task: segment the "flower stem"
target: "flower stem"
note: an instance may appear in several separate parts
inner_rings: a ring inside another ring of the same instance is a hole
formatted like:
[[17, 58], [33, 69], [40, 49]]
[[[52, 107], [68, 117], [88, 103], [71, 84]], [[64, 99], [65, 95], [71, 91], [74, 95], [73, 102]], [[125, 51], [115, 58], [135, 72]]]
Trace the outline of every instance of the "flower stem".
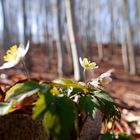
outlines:
[[83, 73], [84, 81], [86, 84], [86, 70], [84, 68]]
[[105, 120], [105, 128], [104, 133], [108, 132], [107, 131], [107, 128], [108, 124], [107, 120]]
[[25, 72], [28, 80], [29, 79], [30, 81], [30, 75], [26, 65], [24, 59], [22, 57], [21, 61], [25, 70]]

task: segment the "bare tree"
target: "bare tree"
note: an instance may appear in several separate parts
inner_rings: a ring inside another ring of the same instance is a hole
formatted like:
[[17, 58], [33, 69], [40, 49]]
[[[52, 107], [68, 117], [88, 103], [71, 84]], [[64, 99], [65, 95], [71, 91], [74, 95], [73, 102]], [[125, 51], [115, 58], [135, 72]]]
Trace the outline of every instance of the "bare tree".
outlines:
[[114, 5], [114, 1], [112, 0], [108, 1], [110, 2], [110, 6], [109, 4], [110, 9], [110, 13], [111, 17], [110, 15], [112, 24], [111, 29], [111, 34], [110, 32], [111, 37], [110, 50], [109, 48], [110, 53], [109, 54], [111, 58], [113, 54], [114, 54], [116, 45], [115, 34], [115, 24], [117, 23], [115, 23], [117, 20], [116, 10]]
[[[24, 37], [23, 35], [24, 39], [24, 44], [26, 44], [28, 42], [29, 38], [29, 34], [27, 32], [28, 27], [27, 26], [27, 16], [26, 9], [27, 11], [26, 6], [26, 2], [28, 1], [22, 0], [23, 12], [23, 19], [24, 33]], [[31, 70], [32, 68], [32, 66], [29, 54], [28, 52], [25, 59], [28, 70]]]
[[126, 38], [128, 49], [129, 62], [130, 68], [130, 74], [132, 75], [136, 74], [136, 66], [135, 53], [135, 49], [132, 43], [132, 33], [129, 21], [129, 12], [128, 1], [127, 0], [123, 0], [122, 2], [125, 16], [125, 23], [126, 29], [125, 27], [126, 31]]
[[135, 2], [137, 14], [137, 20], [136, 29], [138, 37], [138, 41], [139, 47], [140, 49], [140, 27], [139, 29], [140, 25], [140, 1], [138, 0], [135, 1]]
[[[129, 61], [128, 57], [129, 59], [128, 54], [128, 47], [126, 43], [126, 37], [124, 37], [124, 39], [122, 41], [122, 47], [121, 45], [122, 53], [122, 57], [124, 68], [128, 73], [129, 70]], [[125, 30], [123, 29], [125, 29], [124, 25], [120, 27], [122, 28], [119, 30], [121, 30], [121, 34], [125, 35]]]
[[64, 47], [64, 43], [62, 37], [62, 33], [63, 35], [62, 30], [61, 15], [61, 0], [57, 0], [57, 13], [56, 11], [57, 19], [57, 38], [58, 38], [57, 42], [57, 46], [58, 50], [57, 48], [58, 52], [58, 72], [59, 76], [62, 76], [64, 71], [65, 71], [65, 67], [64, 63], [65, 57], [64, 52], [65, 54], [64, 50], [65, 48]]
[[74, 79], [76, 80], [80, 80], [81, 76], [80, 78], [80, 71], [78, 59], [77, 45], [75, 35], [74, 27], [73, 12], [72, 14], [73, 10], [72, 9], [74, 8], [72, 8], [74, 1], [75, 0], [66, 0], [66, 13], [67, 21], [68, 33], [70, 41], [71, 48], [72, 52], [73, 65], [74, 71]]
[[46, 53], [48, 57], [47, 58], [48, 61], [47, 66], [49, 70], [51, 67], [51, 63], [53, 56], [53, 47], [52, 43], [53, 45], [53, 40], [51, 35], [49, 31], [48, 21], [49, 19], [48, 20], [49, 15], [51, 15], [52, 14], [50, 2], [51, 1], [47, 0], [45, 2], [45, 10], [46, 22], [45, 20], [46, 24], [44, 31], [46, 32], [44, 32], [45, 36], [45, 41]]
[[11, 39], [8, 25], [7, 16], [6, 2], [5, 0], [1, 0], [2, 11], [3, 17], [3, 44], [4, 48], [3, 48], [5, 52], [7, 51], [11, 42]]
[[[103, 56], [105, 55], [103, 54], [103, 47], [101, 42], [101, 36], [99, 35], [99, 40], [98, 41], [96, 36], [96, 41], [97, 41], [98, 55], [100, 60], [103, 60]], [[96, 17], [99, 17], [100, 14], [100, 6], [99, 6], [99, 1], [97, 0], [95, 4], [96, 4]], [[99, 27], [99, 22], [96, 22], [98, 28]], [[99, 21], [99, 20], [98, 20]], [[100, 30], [100, 29], [99, 30]], [[100, 31], [101, 32], [101, 31]]]

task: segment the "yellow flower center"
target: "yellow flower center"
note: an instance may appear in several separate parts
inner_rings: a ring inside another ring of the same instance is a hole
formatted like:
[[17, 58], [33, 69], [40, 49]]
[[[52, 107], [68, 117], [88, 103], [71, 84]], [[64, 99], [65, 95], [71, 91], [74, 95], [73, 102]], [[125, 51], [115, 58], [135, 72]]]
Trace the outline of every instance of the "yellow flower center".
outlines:
[[17, 45], [13, 45], [7, 52], [5, 56], [4, 57], [4, 61], [8, 62], [12, 62], [16, 60], [17, 59], [18, 51]]
[[84, 58], [83, 62], [85, 67], [88, 68], [90, 65], [90, 60], [89, 62], [87, 58]]
[[85, 69], [94, 69], [96, 67], [96, 63], [94, 62], [91, 63], [87, 58], [84, 58], [83, 60], [83, 64]]

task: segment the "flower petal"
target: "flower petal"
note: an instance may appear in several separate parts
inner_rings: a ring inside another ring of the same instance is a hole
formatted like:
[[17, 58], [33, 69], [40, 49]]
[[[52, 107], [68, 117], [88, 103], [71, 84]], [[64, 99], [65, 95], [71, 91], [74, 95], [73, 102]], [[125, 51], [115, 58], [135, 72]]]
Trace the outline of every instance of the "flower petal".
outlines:
[[11, 68], [18, 64], [20, 60], [19, 59], [13, 62], [8, 62], [4, 63], [1, 67], [0, 65], [0, 70], [5, 69]]
[[27, 52], [28, 52], [30, 43], [29, 41], [28, 41], [26, 46], [25, 49], [25, 56]]
[[29, 41], [28, 41], [26, 46], [25, 48], [23, 44], [20, 44], [18, 50], [19, 48], [19, 57], [23, 58], [25, 56], [29, 49]]
[[90, 84], [90, 85], [96, 88], [100, 85], [99, 84], [98, 78], [96, 79], [95, 79], [88, 83]]
[[80, 57], [79, 56], [79, 61], [82, 67], [84, 67], [82, 58]]

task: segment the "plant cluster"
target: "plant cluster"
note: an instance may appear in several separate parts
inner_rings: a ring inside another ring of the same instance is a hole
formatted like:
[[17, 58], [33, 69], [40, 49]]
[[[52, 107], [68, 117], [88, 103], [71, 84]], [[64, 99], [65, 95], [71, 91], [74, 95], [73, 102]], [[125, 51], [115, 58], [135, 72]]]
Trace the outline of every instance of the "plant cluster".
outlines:
[[[107, 122], [111, 120], [116, 121], [114, 120], [119, 119], [120, 115], [120, 110], [114, 102], [112, 98], [107, 91], [102, 88], [102, 85], [109, 83], [111, 80], [110, 76], [112, 71], [107, 71], [107, 72], [92, 80], [87, 82], [79, 82], [68, 79], [61, 78], [54, 80], [50, 82], [42, 82], [32, 79], [28, 76], [27, 80], [20, 81], [11, 86], [5, 93], [4, 102], [0, 102], [0, 115], [2, 116], [30, 106], [33, 108], [32, 115], [32, 119], [42, 119], [44, 128], [46, 133], [50, 139], [59, 140], [65, 140], [71, 139], [73, 134], [77, 140], [79, 140], [80, 132], [88, 116], [89, 117], [94, 120], [97, 111], [100, 111], [102, 113], [103, 121]], [[0, 68], [1, 69], [10, 68], [18, 64], [21, 60], [25, 67], [24, 57], [27, 52], [29, 48], [29, 41], [25, 49], [22, 44], [19, 47], [15, 46], [9, 50], [4, 58], [6, 62]], [[83, 68], [85, 73], [88, 68], [93, 70], [97, 67], [95, 62], [90, 62], [87, 58], [81, 59], [80, 57], [80, 63]]]

